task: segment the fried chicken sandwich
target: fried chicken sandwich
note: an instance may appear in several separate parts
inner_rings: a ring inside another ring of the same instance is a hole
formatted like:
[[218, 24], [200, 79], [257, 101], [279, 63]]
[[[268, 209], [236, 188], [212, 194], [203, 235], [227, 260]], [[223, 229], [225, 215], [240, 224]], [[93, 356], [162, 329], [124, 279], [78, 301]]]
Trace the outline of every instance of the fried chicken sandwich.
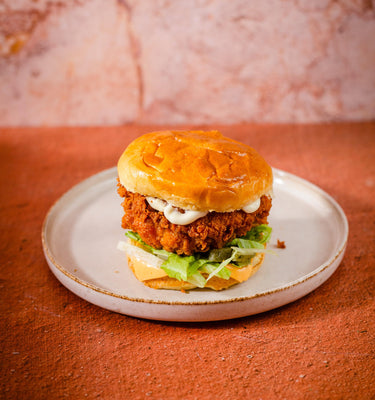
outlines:
[[122, 226], [126, 231], [127, 240], [119, 243], [118, 247], [126, 253], [129, 266], [138, 280], [151, 288], [183, 290], [202, 288], [221, 290], [245, 281], [258, 270], [263, 261], [271, 232], [267, 221], [272, 202], [272, 170], [266, 162], [253, 148], [223, 136], [219, 131], [161, 131], [149, 133], [139, 137], [128, 146], [118, 161], [118, 193], [123, 199], [122, 206], [124, 210]]

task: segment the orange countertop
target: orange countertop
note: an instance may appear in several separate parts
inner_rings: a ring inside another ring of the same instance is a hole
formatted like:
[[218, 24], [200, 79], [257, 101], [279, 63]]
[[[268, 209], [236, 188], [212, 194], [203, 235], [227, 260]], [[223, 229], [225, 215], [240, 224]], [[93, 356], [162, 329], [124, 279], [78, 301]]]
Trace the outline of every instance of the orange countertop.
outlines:
[[295, 174], [317, 185], [336, 199], [346, 213], [349, 223], [349, 241], [344, 259], [336, 271], [325, 283], [310, 294], [286, 306], [257, 315], [219, 322], [161, 322], [134, 318], [108, 311], [79, 298], [60, 284], [49, 269], [44, 257], [41, 242], [41, 227], [47, 211], [63, 193], [87, 177], [115, 165], [125, 146], [139, 134], [160, 128], [153, 126], [133, 126], [102, 128], [0, 128], [0, 154], [1, 200], [0, 204], [1, 310], [1, 399], [81, 399], [85, 398], [128, 399], [375, 399], [374, 289], [375, 279], [375, 122], [314, 125], [249, 125], [216, 127], [226, 135], [251, 145], [259, 151], [272, 166]]

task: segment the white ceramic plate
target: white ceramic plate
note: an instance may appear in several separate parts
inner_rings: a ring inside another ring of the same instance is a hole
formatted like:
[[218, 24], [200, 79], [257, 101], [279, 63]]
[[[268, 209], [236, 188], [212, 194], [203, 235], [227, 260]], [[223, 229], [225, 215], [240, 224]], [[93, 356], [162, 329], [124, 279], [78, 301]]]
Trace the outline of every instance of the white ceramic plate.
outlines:
[[[317, 288], [331, 276], [343, 258], [348, 236], [348, 224], [344, 213], [338, 204], [326, 193], [311, 183], [285, 172], [274, 170], [274, 197], [269, 222], [273, 229], [272, 239], [268, 247], [276, 251], [276, 255], [267, 254], [265, 261], [259, 271], [248, 281], [220, 292], [202, 289], [184, 293], [177, 291], [157, 290], [146, 287], [134, 277], [127, 265], [125, 254], [116, 249], [118, 241], [124, 240], [124, 231], [121, 227], [122, 209], [116, 186], [116, 168], [111, 168], [89, 178], [71, 189], [56, 202], [46, 216], [42, 231], [42, 240], [46, 259], [52, 271], [60, 282], [78, 296], [103, 308], [127, 315], [155, 320], [178, 321], [209, 321], [235, 318], [263, 312], [286, 304], [298, 299]], [[276, 249], [277, 238], [286, 243], [286, 249]]]

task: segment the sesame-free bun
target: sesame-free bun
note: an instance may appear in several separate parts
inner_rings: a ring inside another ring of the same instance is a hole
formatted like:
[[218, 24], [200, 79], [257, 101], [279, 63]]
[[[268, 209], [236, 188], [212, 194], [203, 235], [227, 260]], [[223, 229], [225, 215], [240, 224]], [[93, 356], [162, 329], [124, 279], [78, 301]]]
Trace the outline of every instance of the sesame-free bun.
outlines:
[[219, 131], [161, 131], [146, 134], [135, 139], [127, 148], [121, 156], [118, 162], [118, 172], [120, 183], [129, 191], [166, 200], [174, 206], [189, 210], [227, 212], [240, 209], [246, 204], [256, 200], [261, 196], [270, 192], [272, 188], [272, 169], [254, 149], [249, 146], [225, 137]]
[[[127, 257], [128, 265], [133, 272], [136, 278], [141, 281], [145, 285], [151, 288], [156, 289], [181, 290], [190, 290], [198, 287], [188, 282], [178, 280], [167, 276], [163, 276], [155, 278], [147, 279], [147, 270], [150, 270], [150, 278], [154, 274], [156, 269], [154, 265], [151, 265], [149, 260], [138, 258], [135, 254], [129, 255], [128, 253]], [[208, 280], [205, 286], [205, 288], [211, 289], [217, 291], [223, 290], [247, 280], [258, 271], [264, 259], [264, 253], [258, 253], [252, 260], [250, 264], [241, 268], [233, 267], [230, 264], [226, 267], [232, 269], [232, 274], [236, 278], [223, 279], [215, 276]], [[205, 278], [207, 278], [207, 274], [204, 274]]]

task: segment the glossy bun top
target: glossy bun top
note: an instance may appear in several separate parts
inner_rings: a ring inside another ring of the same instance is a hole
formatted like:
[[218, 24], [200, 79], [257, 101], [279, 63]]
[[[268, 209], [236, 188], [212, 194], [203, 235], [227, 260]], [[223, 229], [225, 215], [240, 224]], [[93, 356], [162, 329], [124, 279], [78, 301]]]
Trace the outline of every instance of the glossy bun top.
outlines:
[[160, 131], [146, 134], [135, 139], [126, 149], [118, 161], [118, 175], [121, 184], [129, 191], [166, 200], [174, 206], [189, 210], [225, 212], [240, 209], [247, 204], [272, 191], [273, 176], [271, 167], [265, 161], [254, 149], [249, 146], [223, 136], [219, 131]]

